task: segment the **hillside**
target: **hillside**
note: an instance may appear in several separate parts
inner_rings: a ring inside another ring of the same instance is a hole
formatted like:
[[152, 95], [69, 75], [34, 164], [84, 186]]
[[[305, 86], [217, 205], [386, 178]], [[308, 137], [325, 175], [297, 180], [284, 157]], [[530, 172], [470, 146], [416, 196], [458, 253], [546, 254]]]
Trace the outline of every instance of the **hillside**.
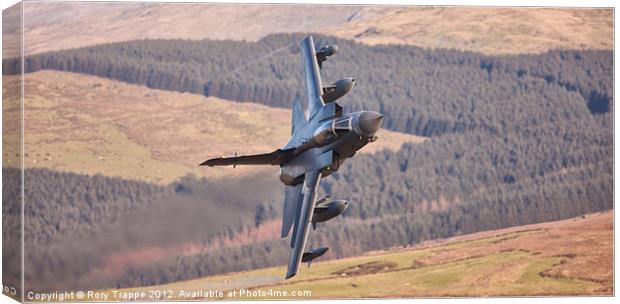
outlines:
[[[257, 40], [269, 34], [283, 32], [321, 32], [347, 22], [375, 17], [393, 9], [388, 7], [372, 6], [361, 6], [257, 4], [236, 5], [199, 3], [101, 3], [25, 2], [24, 7], [25, 39], [28, 43], [25, 52], [31, 54], [98, 44], [141, 39], [212, 39]], [[3, 41], [11, 51], [16, 48], [10, 46], [18, 37], [16, 24], [8, 24], [3, 29]], [[3, 54], [4, 58], [17, 55], [11, 52]]]
[[[264, 168], [240, 167], [233, 170], [229, 168], [203, 168], [196, 166], [208, 158], [226, 155], [270, 152], [285, 144], [290, 134], [290, 110], [269, 107], [253, 103], [239, 103], [194, 94], [163, 91], [97, 77], [57, 71], [42, 71], [26, 75], [25, 124], [26, 154], [25, 164], [27, 168], [42, 168], [94, 175], [100, 174], [166, 184], [180, 177], [191, 173], [198, 176], [241, 176]], [[381, 130], [379, 134], [380, 139], [359, 152], [372, 153], [386, 148], [397, 150], [404, 142], [420, 142], [424, 139], [417, 136]], [[18, 132], [10, 117], [6, 122], [5, 141], [11, 141], [11, 132]], [[18, 78], [4, 76], [4, 90], [9, 90], [18, 85]], [[17, 161], [6, 150], [4, 155], [8, 163]], [[276, 168], [266, 168], [267, 175], [276, 175]], [[15, 108], [4, 107], [5, 112], [17, 113]]]
[[[275, 178], [271, 179], [259, 174], [218, 182], [188, 177], [166, 187], [115, 178], [71, 174], [39, 169], [27, 169], [25, 173], [27, 188], [25, 192], [26, 210], [26, 280], [31, 288], [44, 290], [61, 288], [82, 289], [109, 287], [133, 287], [174, 282], [235, 271], [256, 269], [280, 265], [287, 259], [289, 252], [287, 241], [278, 238], [281, 197], [281, 187]], [[320, 225], [310, 236], [309, 246], [327, 245], [331, 249], [322, 260], [346, 257], [397, 246], [408, 246], [431, 240], [478, 231], [561, 218], [612, 208], [608, 187], [610, 166], [579, 170], [573, 169], [571, 174], [519, 183], [518, 193], [513, 193], [511, 188], [486, 191], [503, 193], [501, 197], [482, 203], [459, 201], [419, 202], [417, 196], [426, 181], [415, 175], [410, 178], [418, 180], [406, 193], [413, 196], [405, 202], [400, 202], [403, 189], [395, 182], [383, 193], [371, 188], [360, 196], [358, 182], [332, 191], [323, 186], [323, 192], [347, 199], [354, 204], [343, 217]], [[21, 212], [16, 200], [11, 200], [19, 189], [19, 170], [3, 168], [3, 221], [5, 225], [20, 224], [10, 221]], [[3, 242], [16, 238], [18, 229], [3, 229]], [[358, 168], [378, 170], [365, 163], [371, 155], [362, 155]], [[7, 278], [19, 275], [18, 269], [5, 269]], [[9, 247], [5, 253], [8, 259], [19, 257], [19, 252], [11, 252]], [[349, 179], [350, 169], [345, 168], [344, 175], [335, 180]], [[426, 168], [421, 168], [421, 176], [427, 176]], [[334, 180], [327, 179], [327, 185], [333, 186]], [[391, 179], [378, 176], [386, 182], [391, 183]], [[381, 195], [378, 200], [367, 195]], [[602, 246], [599, 253], [608, 254]], [[419, 164], [429, 163], [424, 158]], [[377, 183], [372, 179], [367, 184]]]
[[[315, 36], [318, 45], [335, 44], [340, 46], [340, 52], [326, 63], [322, 72], [324, 83], [328, 84], [343, 77], [352, 76], [357, 80], [355, 89], [341, 99], [340, 103], [354, 109], [374, 109], [388, 115], [383, 127], [391, 130], [424, 136], [473, 131], [502, 132], [540, 126], [550, 122], [586, 122], [594, 116], [605, 117], [613, 108], [613, 53], [609, 51], [558, 50], [538, 55], [490, 56], [452, 50], [430, 50], [412, 46], [369, 46], [329, 36]], [[289, 108], [292, 99], [302, 93], [302, 74], [296, 45], [305, 34], [280, 34], [268, 36], [256, 42], [153, 40], [116, 43], [31, 56], [25, 63], [25, 72], [32, 72], [44, 69], [62, 70], [96, 75], [159, 89], [197, 93], [229, 100], [258, 102], [269, 106]], [[4, 60], [3, 74], [13, 74], [17, 72], [14, 60]]]
[[[339, 102], [350, 109], [376, 109], [386, 114], [386, 128], [431, 137], [420, 144], [405, 144], [396, 149], [358, 155], [321, 183], [320, 193], [350, 200], [352, 206], [341, 218], [327, 223], [309, 236], [309, 245], [325, 244], [331, 247], [325, 259], [355, 256], [366, 252], [480, 231], [569, 218], [613, 208], [613, 80], [611, 51], [558, 50], [538, 55], [490, 56], [451, 50], [427, 50], [412, 46], [369, 46], [333, 37], [315, 36], [320, 45], [337, 42], [343, 51], [324, 65], [324, 82], [353, 74], [358, 81], [356, 88]], [[276, 238], [283, 194], [273, 171], [267, 174], [250, 174], [229, 168], [233, 179], [202, 179], [189, 176], [169, 185], [162, 180], [158, 187], [129, 180], [28, 169], [26, 175], [39, 181], [26, 195], [36, 201], [28, 227], [46, 236], [49, 243], [69, 243], [55, 248], [52, 258], [30, 272], [31, 277], [42, 280], [42, 289], [67, 280], [76, 288], [129, 287], [161, 284], [226, 273], [281, 265], [290, 253], [286, 241]], [[39, 84], [31, 80], [25, 92], [50, 91], [57, 95], [87, 96], [63, 102], [63, 114], [45, 98], [39, 98], [42, 105], [25, 114], [56, 115], [40, 123], [50, 128], [56, 121], [71, 134], [66, 147], [73, 148], [71, 140], [85, 134], [103, 134], [107, 131], [84, 133], [100, 123], [139, 143], [157, 163], [175, 159], [179, 153], [204, 160], [204, 151], [192, 152], [195, 145], [207, 150], [219, 141], [203, 143], [201, 129], [212, 121], [209, 103], [218, 104], [218, 97], [242, 102], [225, 104], [234, 108], [224, 114], [225, 124], [245, 124], [237, 113], [254, 116], [267, 106], [287, 107], [300, 84], [299, 55], [292, 49], [270, 57], [265, 55], [298, 41], [302, 34], [269, 36], [256, 42], [159, 40], [126, 42], [31, 56], [26, 62], [30, 78], [39, 75], [73, 75], [66, 85], [59, 76]], [[226, 213], [232, 220], [202, 220], [214, 214], [213, 208], [230, 201], [233, 205]], [[132, 178], [134, 163], [120, 164], [111, 175]], [[48, 69], [68, 70], [120, 80], [125, 84], [91, 76], [52, 72]], [[37, 243], [31, 253], [50, 257], [45, 243]], [[75, 246], [85, 239], [97, 239], [103, 243], [85, 248]], [[68, 260], [84, 261], [69, 270], [58, 267]], [[101, 268], [114, 269], [108, 278], [89, 277], [89, 273], [108, 275]], [[15, 73], [12, 61], [6, 61], [4, 74]], [[197, 163], [184, 157], [177, 165], [186, 166]], [[222, 128], [219, 133], [237, 140], [234, 133]], [[104, 136], [94, 151], [112, 141]], [[265, 143], [252, 138], [238, 138], [240, 142]], [[141, 240], [133, 246], [122, 247], [127, 240]], [[157, 210], [185, 216], [169, 218]], [[170, 153], [169, 142], [178, 142], [177, 149]], [[66, 129], [69, 123], [79, 123], [77, 130]], [[163, 100], [145, 97], [155, 91]], [[190, 117], [197, 125], [182, 120], [192, 110]], [[118, 114], [127, 111], [136, 111], [135, 117]], [[192, 100], [176, 103], [185, 96], [192, 96]], [[45, 135], [46, 129], [39, 125], [36, 131]], [[154, 189], [138, 195], [136, 189]], [[263, 191], [263, 195], [254, 195], [255, 188]], [[163, 231], [162, 238], [150, 231]], [[163, 131], [165, 140], [155, 136]], [[92, 259], [91, 250], [100, 253]], [[55, 89], [57, 78], [62, 89]], [[108, 122], [107, 116], [120, 118]], [[121, 93], [121, 98], [106, 98]], [[146, 90], [136, 94], [135, 87]]]
[[[117, 285], [131, 267], [149, 265], [157, 261], [175, 259], [188, 254], [194, 254], [220, 249], [259, 242], [267, 236], [271, 239], [277, 235], [264, 229], [269, 219], [277, 215], [277, 210], [265, 206], [281, 205], [282, 186], [275, 177], [267, 178], [261, 173], [215, 181], [187, 176], [172, 184], [164, 186], [98, 175], [92, 176], [60, 172], [44, 169], [25, 169], [24, 174], [26, 187], [24, 191], [25, 210], [24, 241], [26, 251], [24, 272], [27, 283], [32, 289], [91, 288]], [[19, 195], [20, 170], [4, 167], [3, 172], [3, 242], [19, 240], [21, 205], [15, 198]], [[5, 247], [3, 251], [8, 265], [19, 264], [20, 251], [18, 246]], [[8, 267], [3, 274], [8, 280], [20, 277], [20, 267]], [[242, 239], [247, 233], [255, 236], [249, 240]]]
[[[584, 49], [613, 49], [613, 9], [474, 7], [383, 6], [293, 5], [240, 5], [173, 3], [158, 4], [154, 3], [46, 3], [28, 2], [24, 4], [25, 24], [26, 54], [31, 54], [98, 44], [143, 39], [223, 39], [255, 41], [270, 34], [285, 32], [313, 32], [324, 33], [373, 45], [394, 43], [414, 45], [427, 48], [452, 48], [489, 54], [507, 54], [538, 53], [557, 48]], [[3, 41], [6, 46], [5, 58], [16, 55], [14, 42], [18, 36], [17, 29], [7, 23], [3, 31]]]
[[[207, 277], [164, 285], [119, 290], [119, 292], [135, 292], [151, 290], [166, 290], [170, 300], [204, 300], [209, 298], [193, 292], [215, 290], [225, 291], [223, 299], [231, 299], [226, 291], [238, 290], [236, 299], [270, 299], [274, 298], [305, 299], [425, 297], [532, 296], [575, 295], [613, 295], [613, 212], [604, 212], [571, 219], [483, 232], [425, 243], [411, 248], [372, 252], [361, 256], [335, 260], [314, 262], [311, 268], [302, 267], [301, 275], [286, 282], [282, 278], [286, 267], [278, 267]], [[288, 297], [239, 295], [239, 290], [255, 291], [310, 291], [311, 295]], [[112, 296], [110, 289], [102, 292]]]
[[447, 48], [491, 54], [510, 54], [541, 53], [554, 49], [591, 49], [610, 50], [614, 48], [613, 37], [613, 8], [548, 8], [526, 7], [519, 8], [511, 7], [463, 7], [406, 7], [386, 12], [373, 18], [349, 22], [324, 33], [344, 38], [351, 38], [368, 45], [387, 44], [406, 44], [429, 48]]

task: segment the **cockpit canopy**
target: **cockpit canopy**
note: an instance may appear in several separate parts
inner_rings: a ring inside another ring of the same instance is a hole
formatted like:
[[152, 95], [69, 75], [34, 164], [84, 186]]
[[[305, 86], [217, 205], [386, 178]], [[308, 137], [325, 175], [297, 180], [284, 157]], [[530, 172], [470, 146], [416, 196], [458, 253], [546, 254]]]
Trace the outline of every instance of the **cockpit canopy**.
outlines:
[[316, 143], [322, 144], [334, 139], [340, 135], [348, 132], [352, 130], [352, 116], [345, 116], [347, 117], [342, 117], [326, 122], [317, 129], [314, 134], [313, 138]]
[[333, 124], [333, 129], [334, 133], [339, 134], [348, 132], [352, 130], [352, 119], [351, 115], [346, 117], [342, 117], [334, 120], [332, 124]]

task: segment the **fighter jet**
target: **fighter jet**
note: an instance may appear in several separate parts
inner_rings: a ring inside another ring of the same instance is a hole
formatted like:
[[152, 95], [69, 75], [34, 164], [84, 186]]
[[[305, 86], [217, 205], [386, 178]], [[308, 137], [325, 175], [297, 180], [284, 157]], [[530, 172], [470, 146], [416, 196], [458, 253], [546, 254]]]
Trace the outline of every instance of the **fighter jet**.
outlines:
[[271, 165], [281, 167], [279, 179], [285, 186], [281, 238], [287, 237], [293, 227], [290, 245], [292, 249], [286, 276], [286, 280], [296, 275], [302, 261], [310, 262], [327, 252], [327, 247], [304, 252], [310, 224], [316, 229], [316, 224], [333, 218], [341, 214], [347, 208], [348, 202], [337, 200], [323, 204], [325, 199], [315, 202], [321, 178], [325, 177], [338, 170], [346, 159], [354, 156], [356, 152], [369, 143], [377, 139], [376, 133], [382, 124], [384, 116], [374, 111], [362, 111], [350, 113], [343, 113], [343, 108], [335, 101], [350, 91], [355, 86], [355, 78], [344, 78], [329, 86], [323, 86], [320, 74], [320, 69], [325, 61], [337, 51], [337, 46], [326, 46], [316, 51], [313, 36], [307, 36], [300, 44], [304, 77], [304, 98], [307, 108], [303, 110], [299, 98], [294, 99], [292, 107], [292, 130], [290, 139], [283, 147], [272, 152], [264, 154], [214, 158], [203, 162], [201, 166]]

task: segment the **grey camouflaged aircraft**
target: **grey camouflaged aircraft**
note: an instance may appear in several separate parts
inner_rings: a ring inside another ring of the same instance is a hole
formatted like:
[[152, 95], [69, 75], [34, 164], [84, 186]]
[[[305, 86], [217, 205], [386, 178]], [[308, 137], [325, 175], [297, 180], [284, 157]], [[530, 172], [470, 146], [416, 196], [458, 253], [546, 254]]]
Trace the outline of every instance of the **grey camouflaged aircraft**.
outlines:
[[304, 93], [307, 104], [306, 112], [302, 108], [298, 98], [293, 101], [292, 116], [292, 134], [287, 144], [282, 148], [269, 153], [254, 155], [215, 158], [206, 161], [200, 166], [277, 165], [281, 167], [279, 178], [285, 185], [285, 194], [281, 238], [289, 236], [290, 228], [294, 226], [290, 244], [292, 248], [286, 279], [296, 276], [301, 262], [310, 262], [324, 254], [328, 248], [320, 248], [303, 253], [311, 223], [316, 230], [316, 223], [326, 221], [342, 214], [349, 204], [344, 200], [327, 201], [327, 197], [316, 201], [320, 179], [336, 171], [345, 160], [355, 155], [356, 151], [377, 139], [376, 134], [382, 124], [384, 116], [374, 111], [363, 111], [345, 114], [335, 101], [351, 90], [355, 84], [355, 80], [351, 78], [342, 79], [327, 87], [322, 86], [319, 70], [325, 60], [337, 51], [337, 46], [326, 46], [316, 52], [313, 37], [309, 36], [301, 41], [301, 51], [304, 74]]

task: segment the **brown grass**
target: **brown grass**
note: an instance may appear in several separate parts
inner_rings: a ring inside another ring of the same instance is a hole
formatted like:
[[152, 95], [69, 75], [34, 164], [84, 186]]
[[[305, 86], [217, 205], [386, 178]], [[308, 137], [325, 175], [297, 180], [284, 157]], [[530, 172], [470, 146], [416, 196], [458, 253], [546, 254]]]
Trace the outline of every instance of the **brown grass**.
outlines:
[[[257, 40], [269, 34], [283, 32], [321, 32], [341, 25], [349, 20], [360, 20], [372, 18], [391, 9], [384, 7], [296, 5], [243, 5], [196, 3], [110, 3], [26, 2], [24, 5], [26, 54], [31, 54], [98, 44], [143, 39], [189, 39], [193, 40], [210, 39]], [[4, 25], [3, 42], [5, 46], [5, 57], [17, 55], [18, 29], [19, 22]]]
[[[471, 234], [436, 242], [432, 245], [422, 245], [406, 250], [389, 250], [355, 258], [325, 262], [329, 267], [352, 260], [360, 260], [351, 266], [341, 267], [330, 276], [299, 277], [295, 280], [256, 288], [283, 288], [287, 290], [304, 289], [325, 292], [318, 295], [313, 291], [313, 298], [332, 298], [328, 294], [356, 298], [362, 295], [373, 297], [415, 297], [541, 295], [613, 295], [613, 211], [608, 211], [570, 219]], [[348, 296], [337, 289], [349, 287], [359, 288]], [[403, 267], [403, 256], [414, 256], [409, 266]]]
[[372, 262], [356, 265], [339, 270], [332, 273], [333, 275], [346, 276], [355, 276], [373, 274], [389, 270], [394, 268], [398, 265], [393, 262], [380, 262], [374, 261]]
[[327, 32], [344, 38], [354, 38], [358, 41], [368, 44], [409, 44], [429, 48], [451, 48], [488, 54], [506, 54], [539, 53], [552, 49], [562, 48], [575, 49], [613, 49], [613, 9], [565, 8], [519, 8], [497, 7], [411, 7], [394, 10], [376, 18], [347, 23], [340, 27]]
[[[271, 33], [284, 32], [321, 32], [373, 45], [392, 43], [408, 44], [431, 48], [453, 48], [490, 54], [540, 53], [553, 48], [591, 49], [613, 49], [613, 9], [475, 7], [371, 6], [239, 5], [166, 3], [47, 3], [28, 2], [24, 4], [26, 53], [30, 54], [107, 43], [141, 39], [214, 39], [257, 40]], [[17, 56], [19, 34], [15, 15], [7, 14], [4, 18], [12, 22], [6, 22], [3, 31], [4, 57]]]
[[[613, 212], [603, 212], [566, 220], [522, 226], [514, 227], [497, 231], [489, 231], [456, 237], [446, 240], [433, 242], [429, 248], [437, 254], [418, 260], [421, 264], [430, 265], [503, 252], [518, 250], [531, 253], [543, 257], [563, 257], [563, 262], [543, 273], [549, 276], [578, 278], [602, 284], [602, 290], [610, 290], [613, 286]], [[486, 246], [464, 246], [457, 250], [452, 249], [449, 244], [467, 242], [490, 237], [499, 238]], [[424, 244], [417, 248], [423, 248], [430, 245]]]
[[[308, 297], [284, 297], [280, 299], [304, 299], [376, 298], [515, 296], [613, 295], [613, 210], [570, 219], [470, 234], [424, 244], [410, 248], [372, 252], [365, 255], [338, 260], [316, 261], [310, 269], [303, 267], [299, 275], [289, 280], [282, 280], [285, 266], [226, 274], [161, 285], [128, 289], [132, 291], [162, 289], [175, 291], [193, 289], [209, 289], [230, 290], [249, 289], [291, 291], [308, 290], [313, 293]], [[230, 298], [226, 296], [222, 299], [240, 300], [246, 298]]]

